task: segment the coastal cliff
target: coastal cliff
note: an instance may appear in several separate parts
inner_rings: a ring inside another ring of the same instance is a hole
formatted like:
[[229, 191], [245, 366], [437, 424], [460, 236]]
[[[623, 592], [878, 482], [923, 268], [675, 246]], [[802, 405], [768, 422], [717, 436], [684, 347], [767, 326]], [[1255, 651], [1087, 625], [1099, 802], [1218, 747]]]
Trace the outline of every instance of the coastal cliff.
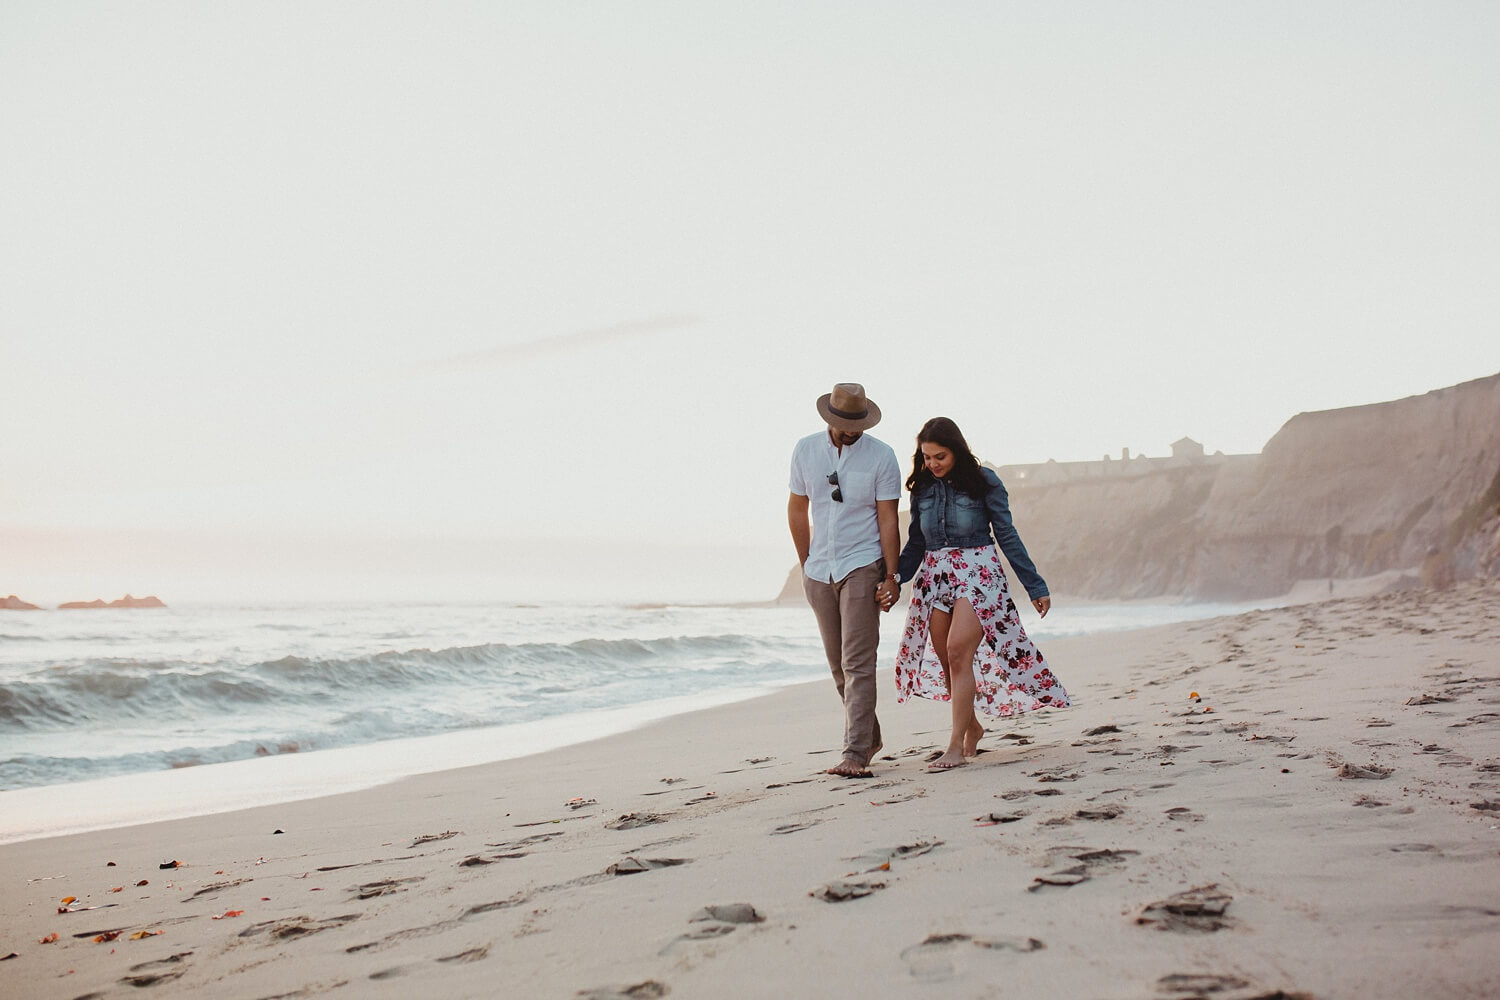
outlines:
[[1246, 599], [1283, 594], [1300, 580], [1362, 577], [1393, 570], [1418, 569], [1428, 584], [1500, 574], [1500, 378], [1500, 374], [1396, 401], [1299, 414], [1288, 421], [1259, 454], [1231, 461], [1186, 463], [1137, 475], [1107, 476], [1033, 484], [1007, 477], [1016, 524], [1054, 592], [1097, 598], [1181, 596], [1197, 599]]

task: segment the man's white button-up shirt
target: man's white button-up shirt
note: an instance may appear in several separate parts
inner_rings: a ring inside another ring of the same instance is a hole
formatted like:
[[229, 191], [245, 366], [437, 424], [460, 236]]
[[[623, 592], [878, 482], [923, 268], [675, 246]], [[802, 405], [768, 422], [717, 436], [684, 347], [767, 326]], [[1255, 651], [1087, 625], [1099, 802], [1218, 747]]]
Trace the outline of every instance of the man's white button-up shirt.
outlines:
[[[790, 492], [809, 498], [812, 529], [810, 551], [803, 569], [808, 578], [833, 583], [882, 557], [878, 525], [876, 501], [900, 499], [902, 483], [894, 451], [888, 445], [866, 433], [850, 445], [835, 447], [827, 430], [799, 439], [793, 451], [790, 473]], [[842, 503], [831, 499], [835, 486], [829, 483], [829, 475], [836, 472]]]

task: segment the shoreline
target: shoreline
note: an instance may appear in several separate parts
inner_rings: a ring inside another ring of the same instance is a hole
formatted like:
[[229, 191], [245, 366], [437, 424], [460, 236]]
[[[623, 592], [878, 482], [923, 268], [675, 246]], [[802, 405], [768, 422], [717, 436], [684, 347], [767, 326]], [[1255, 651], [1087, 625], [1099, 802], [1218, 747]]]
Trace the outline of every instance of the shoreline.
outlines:
[[0, 846], [0, 955], [0, 993], [66, 997], [148, 984], [160, 996], [408, 996], [417, 985], [458, 997], [492, 996], [500, 974], [514, 995], [615, 997], [728, 995], [836, 994], [966, 996], [1035, 995], [1170, 997], [1493, 995], [1500, 987], [1500, 920], [1490, 876], [1500, 855], [1500, 615], [1500, 583], [1301, 605], [1114, 634], [1051, 640], [1045, 653], [1075, 700], [1073, 709], [993, 722], [974, 765], [935, 775], [922, 762], [946, 736], [946, 705], [881, 699], [886, 748], [870, 781], [845, 781], [821, 773], [837, 756], [838, 710], [828, 682], [804, 684], [527, 757], [423, 775], [340, 795]]
[[[116, 828], [156, 819], [180, 819], [361, 790], [420, 775], [524, 757], [625, 732], [675, 715], [757, 698], [786, 686], [823, 684], [820, 665], [808, 671], [820, 679], [744, 685], [592, 711], [561, 714], [527, 722], [452, 731], [289, 753], [0, 790], [0, 845], [32, 839]], [[1205, 611], [1276, 608], [1328, 600], [1307, 588], [1261, 602], [1163, 602], [1157, 598], [1107, 602], [1065, 597], [1066, 606], [1087, 613], [1103, 608], [1198, 608]], [[1206, 619], [1192, 617], [1173, 622], [1131, 625], [1128, 618], [1096, 630], [1037, 636], [1046, 648], [1086, 636], [1119, 635]], [[1397, 572], [1343, 582], [1351, 594], [1365, 596], [1382, 593], [1403, 574]], [[901, 612], [892, 614], [882, 621], [882, 649], [892, 650], [899, 641]], [[888, 671], [881, 671], [881, 691], [887, 701], [893, 686]], [[770, 602], [756, 605], [708, 605], [704, 607], [789, 607]], [[1042, 623], [1028, 612], [1028, 632]]]
[[281, 754], [0, 791], [0, 846], [37, 839], [116, 829], [158, 820], [187, 819], [355, 792], [429, 774], [533, 756], [561, 748], [585, 744], [676, 716], [762, 697], [780, 687], [810, 682], [801, 681], [788, 685], [769, 684], [693, 694], [506, 725], [379, 741], [307, 752]]
[[[561, 714], [528, 721], [287, 752], [0, 790], [0, 843], [124, 826], [151, 819], [179, 818], [292, 801], [366, 788], [412, 776], [525, 756], [627, 730], [667, 717], [711, 706], [750, 699], [788, 685], [819, 682], [827, 676], [819, 649], [802, 679], [767, 680], [609, 708]], [[1081, 635], [1120, 634], [1229, 611], [1244, 611], [1249, 605], [1197, 604], [1168, 605], [1145, 600], [1134, 602], [1086, 602], [1044, 624], [1026, 607], [1027, 628], [1045, 647]], [[905, 605], [882, 620], [882, 649], [892, 650], [899, 644]], [[887, 696], [893, 688], [887, 675], [881, 680]], [[798, 609], [776, 608], [777, 613], [796, 613]], [[1160, 622], [1163, 610], [1173, 617]], [[812, 632], [811, 616], [803, 623]]]

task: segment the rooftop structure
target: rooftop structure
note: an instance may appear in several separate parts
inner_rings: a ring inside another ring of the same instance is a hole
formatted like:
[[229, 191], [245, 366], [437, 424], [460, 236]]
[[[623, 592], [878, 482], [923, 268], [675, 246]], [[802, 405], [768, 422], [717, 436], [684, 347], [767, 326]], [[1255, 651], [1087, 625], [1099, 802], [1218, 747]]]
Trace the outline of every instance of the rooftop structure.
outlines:
[[1256, 454], [1225, 455], [1221, 450], [1207, 455], [1202, 444], [1188, 437], [1183, 437], [1171, 445], [1171, 456], [1155, 458], [1140, 454], [1132, 456], [1129, 448], [1123, 448], [1118, 459], [1107, 455], [1096, 461], [1059, 462], [1053, 459], [1043, 463], [991, 466], [1008, 485], [1046, 485], [1105, 477], [1135, 477], [1178, 468], [1246, 461], [1258, 458]]

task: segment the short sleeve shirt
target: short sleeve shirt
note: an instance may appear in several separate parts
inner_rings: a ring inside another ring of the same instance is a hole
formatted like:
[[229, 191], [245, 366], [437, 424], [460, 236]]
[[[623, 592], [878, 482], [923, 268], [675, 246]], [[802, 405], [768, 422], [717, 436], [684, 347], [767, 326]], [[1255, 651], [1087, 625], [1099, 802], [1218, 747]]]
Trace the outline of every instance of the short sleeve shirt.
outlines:
[[[827, 582], [837, 581], [882, 557], [876, 508], [877, 501], [900, 500], [901, 478], [895, 454], [888, 445], [866, 433], [850, 445], [837, 449], [825, 430], [799, 440], [792, 455], [789, 486], [792, 493], [809, 498], [812, 527], [810, 552], [803, 569], [809, 578]], [[842, 502], [835, 502], [829, 476], [835, 472]]]

